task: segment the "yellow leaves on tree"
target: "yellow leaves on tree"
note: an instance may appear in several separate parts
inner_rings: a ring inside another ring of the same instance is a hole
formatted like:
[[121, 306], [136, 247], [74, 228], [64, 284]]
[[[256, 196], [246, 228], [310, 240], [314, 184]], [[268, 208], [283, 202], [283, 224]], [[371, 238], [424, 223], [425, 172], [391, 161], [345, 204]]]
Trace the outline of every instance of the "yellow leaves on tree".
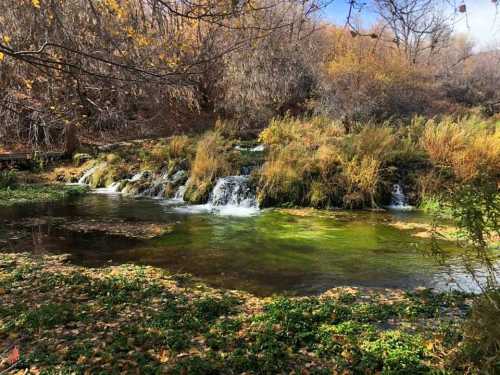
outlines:
[[[10, 44], [11, 38], [10, 36], [4, 35], [2, 38], [2, 40], [3, 44], [8, 45]], [[5, 54], [1, 52], [0, 53], [0, 62], [2, 62], [5, 58]]]
[[342, 31], [337, 31], [332, 36], [332, 41], [334, 53], [331, 61], [327, 63], [326, 70], [328, 75], [333, 78], [338, 77], [347, 77], [351, 78], [354, 85], [369, 81], [382, 86], [389, 85], [394, 82], [404, 78], [404, 74], [408, 73], [409, 67], [404, 58], [398, 51], [380, 44], [375, 45], [378, 42], [367, 38], [352, 38], [346, 33]]
[[40, 0], [31, 0], [31, 2], [33, 6], [34, 7], [38, 9], [40, 8]]
[[121, 19], [125, 17], [125, 12], [118, 2], [115, 0], [105, 0], [104, 3], [108, 10], [115, 14], [119, 19]]

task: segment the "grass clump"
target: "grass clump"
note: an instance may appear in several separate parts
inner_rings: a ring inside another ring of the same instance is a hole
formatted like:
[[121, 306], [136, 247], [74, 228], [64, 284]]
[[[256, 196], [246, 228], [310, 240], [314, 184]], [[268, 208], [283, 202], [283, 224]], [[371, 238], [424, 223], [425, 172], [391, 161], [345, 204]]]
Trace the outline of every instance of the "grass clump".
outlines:
[[15, 171], [13, 170], [2, 170], [4, 171], [0, 171], [0, 189], [13, 188], [17, 185], [17, 176]]
[[457, 356], [458, 362], [464, 365], [464, 372], [469, 372], [479, 368], [484, 374], [495, 374], [500, 373], [500, 327], [498, 323], [498, 318], [500, 314], [500, 290], [494, 290], [486, 293], [477, 299], [473, 305], [471, 315], [465, 326], [464, 341], [460, 351]]
[[381, 184], [381, 172], [386, 162], [388, 153], [393, 147], [395, 140], [392, 129], [385, 125], [378, 127], [370, 126], [364, 127], [352, 134], [346, 134], [344, 128], [336, 122], [323, 117], [318, 117], [302, 120], [286, 117], [273, 120], [268, 128], [261, 133], [260, 139], [270, 150], [268, 158], [260, 171], [259, 190], [259, 198], [263, 205], [307, 205], [317, 207], [354, 207], [377, 206], [376, 200]]
[[168, 154], [171, 159], [180, 159], [191, 158], [193, 151], [193, 140], [185, 135], [177, 135], [173, 136], [169, 139], [168, 148]]
[[480, 174], [485, 174], [492, 177], [498, 176], [500, 164], [500, 134], [498, 124], [489, 124], [476, 117], [471, 117], [456, 121], [450, 118], [445, 118], [439, 122], [431, 119], [426, 125], [422, 139], [422, 146], [427, 153], [433, 165], [439, 168], [448, 170], [455, 179], [464, 182], [472, 181]]
[[230, 145], [218, 132], [207, 132], [199, 141], [196, 148], [196, 154], [192, 164], [185, 194], [184, 199], [191, 203], [202, 203], [206, 201], [215, 182], [218, 177], [226, 176], [234, 173], [234, 168], [231, 162], [231, 150]]

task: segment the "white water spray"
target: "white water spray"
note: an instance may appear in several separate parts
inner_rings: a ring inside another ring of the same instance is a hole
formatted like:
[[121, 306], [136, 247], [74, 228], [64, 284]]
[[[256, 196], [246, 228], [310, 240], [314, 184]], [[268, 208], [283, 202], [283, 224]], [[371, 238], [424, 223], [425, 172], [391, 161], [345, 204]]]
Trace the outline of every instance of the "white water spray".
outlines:
[[391, 196], [391, 202], [388, 208], [395, 210], [413, 210], [414, 206], [408, 205], [406, 197], [400, 184], [394, 184], [392, 189]]
[[259, 209], [254, 190], [252, 189], [249, 176], [229, 176], [227, 177], [219, 178], [210, 196], [209, 203], [213, 211], [223, 215], [247, 216], [257, 213]]
[[97, 166], [94, 166], [86, 171], [83, 175], [78, 181], [78, 184], [84, 185], [88, 185], [90, 181], [90, 179], [93, 173], [97, 170]]

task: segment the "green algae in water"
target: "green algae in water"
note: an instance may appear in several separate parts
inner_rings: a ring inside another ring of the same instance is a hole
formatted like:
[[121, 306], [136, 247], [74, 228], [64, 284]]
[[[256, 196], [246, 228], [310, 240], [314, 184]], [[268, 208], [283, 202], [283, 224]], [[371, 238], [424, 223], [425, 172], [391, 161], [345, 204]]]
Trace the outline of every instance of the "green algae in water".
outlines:
[[71, 233], [47, 228], [41, 242], [18, 244], [18, 248], [59, 253], [70, 253], [75, 263], [94, 266], [130, 262], [160, 266], [177, 273], [190, 273], [214, 285], [234, 289], [244, 289], [260, 295], [277, 293], [298, 294], [315, 294], [336, 286], [356, 286], [397, 288], [432, 287], [446, 290], [449, 269], [453, 276], [470, 287], [459, 257], [460, 252], [450, 242], [442, 244], [449, 256], [445, 265], [438, 265], [435, 259], [428, 256], [429, 240], [412, 236], [412, 230], [402, 230], [388, 225], [392, 221], [411, 221], [426, 222], [426, 218], [417, 213], [398, 214], [365, 212], [332, 212], [311, 210], [302, 215], [281, 210], [263, 210], [260, 214], [248, 217], [219, 216], [207, 213], [190, 214], [181, 212], [159, 200], [125, 198], [121, 196], [90, 195], [70, 201], [11, 207], [0, 211], [0, 218], [11, 220], [31, 216], [54, 216], [71, 218], [106, 219], [118, 218], [134, 222], [152, 221], [173, 224], [173, 231], [155, 240], [142, 241], [98, 234]]

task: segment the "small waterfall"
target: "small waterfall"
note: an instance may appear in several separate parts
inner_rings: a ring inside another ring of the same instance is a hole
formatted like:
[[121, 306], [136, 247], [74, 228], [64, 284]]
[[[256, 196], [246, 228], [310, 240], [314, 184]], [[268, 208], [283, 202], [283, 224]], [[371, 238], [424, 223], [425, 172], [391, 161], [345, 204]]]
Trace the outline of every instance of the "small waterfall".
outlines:
[[184, 195], [186, 191], [187, 187], [186, 185], [181, 185], [177, 190], [172, 201], [179, 202], [184, 202]]
[[407, 204], [407, 199], [400, 184], [394, 184], [392, 189], [391, 196], [391, 202], [388, 208], [398, 210], [412, 210], [413, 208], [414, 207]]
[[119, 181], [115, 182], [114, 182], [108, 187], [104, 188], [100, 188], [94, 189], [95, 194], [96, 193], [105, 194], [116, 194], [120, 192], [120, 190], [122, 183]]
[[151, 182], [150, 186], [140, 193], [139, 195], [148, 197], [157, 198], [163, 198], [165, 194], [165, 185], [166, 181], [164, 181], [161, 175], [159, 178], [155, 179]]
[[86, 171], [83, 175], [78, 181], [78, 184], [84, 185], [88, 185], [90, 181], [90, 178], [95, 171], [97, 170], [98, 166], [94, 166]]
[[142, 172], [139, 172], [134, 175], [129, 179], [127, 181], [131, 182], [135, 182], [141, 180], [147, 172], [140, 171]]
[[[183, 170], [179, 170], [170, 177], [167, 171], [157, 176], [153, 177], [148, 188], [141, 193], [140, 195], [156, 198], [165, 198], [167, 189], [167, 185], [177, 186], [184, 182], [187, 178], [187, 172]], [[184, 201], [177, 197], [173, 198], [179, 201]], [[182, 192], [181, 198], [182, 198], [184, 192]], [[175, 195], [179, 194], [178, 190]]]
[[235, 149], [239, 151], [254, 152], [261, 152], [265, 151], [265, 149], [264, 145], [260, 144], [256, 146], [251, 148], [249, 148], [243, 147], [239, 145], [235, 146]]
[[[184, 197], [187, 187], [188, 173], [184, 170], [180, 170], [169, 177], [167, 172], [155, 175], [147, 171], [138, 172], [129, 178], [114, 182], [105, 188], [93, 189], [95, 193], [110, 194], [121, 193], [125, 195], [142, 196], [164, 199], [167, 191], [177, 188], [173, 198], [164, 200], [168, 203], [174, 203], [180, 211], [191, 212], [211, 212], [223, 215], [244, 216], [253, 215], [259, 211], [255, 190], [251, 184], [249, 175], [227, 176], [218, 179], [211, 193], [207, 204], [199, 205], [184, 205]], [[91, 176], [100, 166], [95, 166], [85, 172], [79, 180], [79, 184], [89, 184]]]
[[258, 206], [255, 193], [251, 186], [249, 176], [244, 175], [242, 176], [231, 176], [220, 178], [218, 179], [210, 197], [208, 205], [214, 210], [222, 214], [231, 215], [247, 215], [252, 214], [258, 211]]
[[264, 145], [260, 144], [262, 145], [258, 145], [250, 149], [251, 152], [264, 152], [265, 149]]

